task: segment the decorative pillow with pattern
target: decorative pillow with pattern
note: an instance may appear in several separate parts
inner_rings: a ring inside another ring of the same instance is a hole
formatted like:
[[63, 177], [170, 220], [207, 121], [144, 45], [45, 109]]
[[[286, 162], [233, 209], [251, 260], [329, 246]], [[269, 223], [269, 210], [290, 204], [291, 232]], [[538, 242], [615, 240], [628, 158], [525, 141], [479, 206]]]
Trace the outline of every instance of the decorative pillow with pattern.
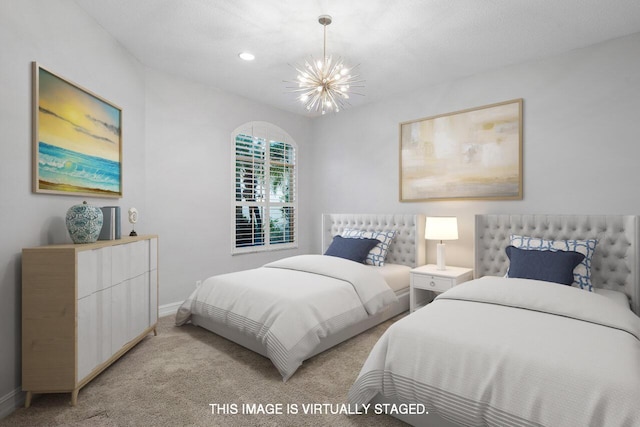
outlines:
[[366, 231], [362, 230], [345, 228], [341, 234], [342, 237], [353, 238], [361, 238], [376, 239], [380, 241], [374, 248], [369, 251], [364, 263], [370, 265], [379, 266], [383, 266], [390, 245], [396, 234], [396, 230], [388, 231]]
[[574, 251], [585, 255], [584, 259], [577, 265], [573, 271], [574, 280], [572, 286], [592, 292], [593, 288], [591, 281], [591, 265], [592, 259], [597, 243], [597, 239], [575, 240], [550, 240], [518, 235], [510, 235], [510, 244], [520, 249], [533, 250], [553, 250]]

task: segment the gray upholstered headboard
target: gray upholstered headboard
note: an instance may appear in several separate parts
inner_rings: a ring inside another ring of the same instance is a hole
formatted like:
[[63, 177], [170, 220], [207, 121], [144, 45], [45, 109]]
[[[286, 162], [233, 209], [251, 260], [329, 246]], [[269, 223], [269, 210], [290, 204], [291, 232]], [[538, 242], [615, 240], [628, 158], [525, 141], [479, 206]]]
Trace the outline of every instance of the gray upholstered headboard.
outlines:
[[623, 292], [629, 297], [633, 311], [640, 316], [640, 258], [639, 217], [619, 215], [475, 215], [475, 278], [487, 275], [504, 275], [508, 267], [508, 259], [504, 251], [509, 242], [509, 235], [514, 234], [557, 240], [594, 238], [598, 240], [592, 261], [592, 282], [595, 287], [609, 289]]
[[424, 237], [425, 215], [418, 214], [322, 214], [322, 254], [326, 251], [334, 236], [341, 233], [346, 228], [351, 228], [369, 231], [383, 231], [396, 230], [397, 234], [390, 246], [387, 258], [388, 263], [407, 265], [413, 267], [424, 265], [426, 261], [426, 246]]

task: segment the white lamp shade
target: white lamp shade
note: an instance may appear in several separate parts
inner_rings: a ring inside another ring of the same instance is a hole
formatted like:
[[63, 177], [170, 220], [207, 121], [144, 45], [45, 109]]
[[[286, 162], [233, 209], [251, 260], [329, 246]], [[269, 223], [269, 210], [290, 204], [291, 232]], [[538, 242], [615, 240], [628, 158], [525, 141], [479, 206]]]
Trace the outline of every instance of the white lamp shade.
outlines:
[[458, 236], [457, 217], [426, 217], [425, 235], [425, 239], [432, 240], [457, 240]]

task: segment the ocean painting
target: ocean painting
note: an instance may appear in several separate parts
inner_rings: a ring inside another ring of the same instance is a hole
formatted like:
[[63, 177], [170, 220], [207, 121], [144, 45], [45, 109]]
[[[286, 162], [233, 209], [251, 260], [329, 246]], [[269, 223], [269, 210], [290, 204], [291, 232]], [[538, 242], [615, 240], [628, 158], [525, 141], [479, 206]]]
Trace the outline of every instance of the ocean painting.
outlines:
[[400, 201], [422, 201], [452, 199], [522, 199], [522, 99], [509, 101], [408, 122], [400, 123]]
[[101, 197], [122, 197], [121, 164], [121, 109], [101, 98], [59, 77], [34, 63], [35, 90], [36, 99], [34, 103], [36, 107], [34, 130], [34, 167], [35, 171], [34, 191], [43, 193], [87, 195]]

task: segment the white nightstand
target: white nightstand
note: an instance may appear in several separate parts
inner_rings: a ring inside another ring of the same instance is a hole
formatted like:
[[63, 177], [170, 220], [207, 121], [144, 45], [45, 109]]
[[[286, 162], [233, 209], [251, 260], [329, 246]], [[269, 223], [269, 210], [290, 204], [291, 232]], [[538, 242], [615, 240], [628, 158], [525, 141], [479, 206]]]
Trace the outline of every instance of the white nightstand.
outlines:
[[438, 270], [436, 265], [429, 264], [410, 270], [410, 313], [422, 307], [427, 299], [426, 291], [438, 292], [438, 293], [446, 291], [454, 286], [469, 280], [473, 279], [473, 270], [469, 268], [455, 267], [447, 266], [445, 270]]

